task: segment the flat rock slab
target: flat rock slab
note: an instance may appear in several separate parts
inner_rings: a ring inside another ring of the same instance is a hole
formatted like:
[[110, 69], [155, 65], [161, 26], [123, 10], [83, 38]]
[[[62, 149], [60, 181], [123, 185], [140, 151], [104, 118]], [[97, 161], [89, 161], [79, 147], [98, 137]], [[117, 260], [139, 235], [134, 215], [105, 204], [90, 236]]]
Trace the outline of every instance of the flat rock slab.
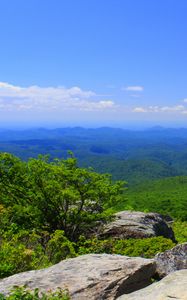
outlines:
[[130, 294], [121, 296], [122, 297], [117, 298], [117, 300], [173, 300], [171, 299], [187, 300], [187, 270], [181, 270], [172, 273], [167, 276], [160, 281], [153, 284], [141, 290], [134, 292]]
[[128, 293], [144, 287], [150, 284], [150, 280], [155, 272], [155, 264], [153, 259], [133, 258], [119, 255], [97, 254], [89, 254], [70, 259], [65, 260], [51, 267], [45, 269], [20, 273], [1, 280], [0, 281], [0, 293], [8, 294], [9, 290], [14, 286], [18, 286], [27, 285], [30, 289], [39, 288], [40, 291], [54, 290], [58, 287], [68, 289], [70, 293], [71, 299], [82, 300], [102, 300], [106, 299], [110, 300], [115, 299], [124, 293]]
[[103, 231], [101, 234], [102, 236], [125, 239], [126, 238], [145, 238], [158, 236], [162, 236], [166, 238], [170, 238], [171, 240], [175, 241], [174, 233], [171, 227], [170, 228], [164, 218], [160, 214], [154, 213], [147, 213], [132, 211], [122, 211], [115, 214], [115, 220], [111, 222], [104, 226]]
[[170, 273], [176, 271], [176, 270], [187, 269], [187, 243], [182, 243], [184, 244], [180, 244], [173, 248], [162, 253], [157, 254], [155, 257], [156, 267], [157, 265], [156, 271], [159, 277], [162, 278], [169, 274]]

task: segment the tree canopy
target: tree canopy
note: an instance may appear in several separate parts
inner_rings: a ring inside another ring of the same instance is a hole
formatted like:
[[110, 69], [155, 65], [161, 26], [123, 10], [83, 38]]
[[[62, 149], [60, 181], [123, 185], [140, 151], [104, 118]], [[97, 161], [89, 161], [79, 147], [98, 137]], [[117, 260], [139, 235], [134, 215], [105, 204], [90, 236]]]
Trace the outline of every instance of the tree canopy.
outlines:
[[110, 176], [105, 174], [98, 174], [91, 169], [79, 168], [75, 157], [71, 154], [68, 159], [55, 159], [51, 161], [48, 156], [40, 156], [36, 159], [32, 158], [27, 163], [12, 155], [7, 153], [0, 153], [0, 191], [1, 195], [0, 204], [0, 225], [8, 227], [15, 225], [25, 229], [36, 228], [53, 232], [56, 230], [64, 230], [66, 236], [72, 240], [76, 240], [80, 234], [88, 232], [93, 229], [97, 222], [102, 220], [106, 220], [107, 216], [103, 211], [116, 204], [125, 187], [125, 182], [117, 182], [113, 183]]

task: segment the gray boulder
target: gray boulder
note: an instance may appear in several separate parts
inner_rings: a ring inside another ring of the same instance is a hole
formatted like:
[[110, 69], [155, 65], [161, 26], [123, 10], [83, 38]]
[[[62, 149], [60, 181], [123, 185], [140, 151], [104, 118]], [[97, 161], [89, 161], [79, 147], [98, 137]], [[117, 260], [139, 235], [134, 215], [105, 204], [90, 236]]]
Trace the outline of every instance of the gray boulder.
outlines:
[[180, 244], [170, 250], [168, 250], [162, 253], [160, 253], [155, 256], [155, 260], [157, 268], [156, 272], [161, 279], [170, 273], [176, 271], [176, 270], [187, 269], [187, 243], [183, 243], [185, 244]]
[[147, 213], [131, 211], [122, 211], [115, 214], [115, 219], [111, 222], [104, 226], [103, 230], [101, 234], [102, 236], [125, 239], [126, 238], [145, 238], [158, 236], [162, 236], [170, 239], [173, 241], [175, 241], [174, 233], [171, 227], [170, 228], [162, 215], [155, 213]]
[[119, 300], [167, 300], [178, 299], [183, 300], [187, 300], [187, 270], [181, 270], [172, 273], [167, 276], [160, 281], [140, 290], [129, 294], [128, 295], [124, 295], [116, 299]]
[[39, 291], [54, 290], [58, 287], [63, 288], [61, 289], [67, 288], [70, 293], [71, 299], [82, 300], [90, 300], [115, 299], [122, 294], [131, 292], [149, 285], [151, 278], [155, 272], [155, 265], [154, 260], [139, 258], [132, 258], [119, 255], [95, 254], [78, 256], [77, 258], [69, 259], [63, 261], [51, 267], [40, 270], [26, 272], [14, 275], [4, 279], [0, 280], [0, 293], [7, 294], [12, 287], [16, 285], [20, 286], [27, 285], [30, 289], [39, 288]]

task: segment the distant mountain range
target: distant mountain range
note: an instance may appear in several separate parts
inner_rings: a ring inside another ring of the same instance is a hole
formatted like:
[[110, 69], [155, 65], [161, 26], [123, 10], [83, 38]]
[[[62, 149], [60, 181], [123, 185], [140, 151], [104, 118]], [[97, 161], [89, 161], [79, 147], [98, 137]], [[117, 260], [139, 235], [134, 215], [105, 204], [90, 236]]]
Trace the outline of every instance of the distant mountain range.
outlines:
[[30, 157], [36, 157], [40, 154], [49, 154], [52, 158], [56, 157], [63, 158], [67, 157], [68, 150], [71, 150], [78, 159], [80, 166], [92, 167], [97, 171], [111, 173], [114, 179], [122, 179], [128, 181], [129, 184], [142, 182], [142, 181], [180, 175], [187, 175], [187, 129], [183, 128], [179, 129], [156, 127], [145, 130], [135, 131], [113, 128], [104, 127], [96, 129], [87, 129], [78, 127], [68, 128], [47, 129], [43, 128], [24, 130], [0, 130], [0, 151], [10, 152], [21, 158], [26, 160]]

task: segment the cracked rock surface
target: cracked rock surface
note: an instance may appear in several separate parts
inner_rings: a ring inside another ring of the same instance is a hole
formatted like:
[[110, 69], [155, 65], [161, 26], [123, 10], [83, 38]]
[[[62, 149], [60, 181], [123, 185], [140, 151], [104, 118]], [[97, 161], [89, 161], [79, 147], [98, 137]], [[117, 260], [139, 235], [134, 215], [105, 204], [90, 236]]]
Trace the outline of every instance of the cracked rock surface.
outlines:
[[20, 286], [25, 285], [32, 289], [37, 288], [42, 291], [53, 290], [59, 287], [68, 289], [72, 300], [105, 300], [103, 299], [112, 300], [125, 293], [129, 293], [146, 286], [150, 283], [151, 278], [155, 272], [155, 264], [154, 260], [137, 257], [128, 257], [119, 255], [99, 254], [89, 254], [65, 260], [51, 267], [45, 269], [20, 273], [1, 280], [0, 281], [0, 293], [7, 294], [12, 287], [16, 285]]
[[170, 300], [174, 299], [187, 300], [187, 270], [179, 270], [181, 271], [176, 271], [172, 273], [171, 273], [160, 281], [140, 290], [129, 294], [128, 295], [124, 295], [116, 299], [119, 300]]
[[178, 245], [173, 248], [162, 253], [159, 253], [155, 256], [155, 260], [157, 268], [156, 271], [159, 277], [162, 278], [169, 274], [170, 273], [176, 271], [176, 270], [187, 269], [187, 243], [183, 243]]

